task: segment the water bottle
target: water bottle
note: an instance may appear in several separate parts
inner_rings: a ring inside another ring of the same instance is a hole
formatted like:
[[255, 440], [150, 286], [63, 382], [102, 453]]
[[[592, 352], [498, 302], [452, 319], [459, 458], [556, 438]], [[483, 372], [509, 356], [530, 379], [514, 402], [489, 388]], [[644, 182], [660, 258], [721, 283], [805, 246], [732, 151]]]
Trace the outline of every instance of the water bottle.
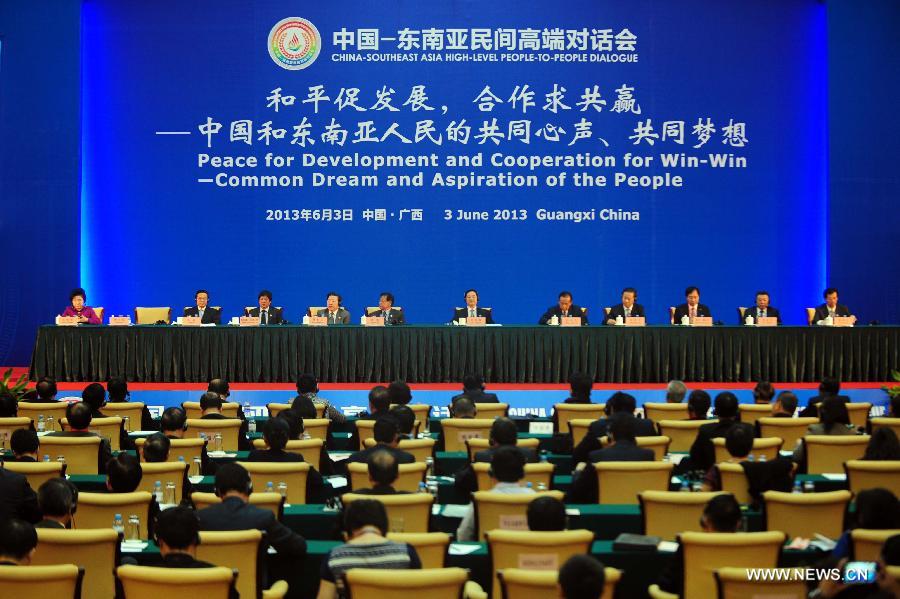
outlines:
[[268, 481], [266, 484], [266, 492], [270, 493], [274, 492], [274, 486], [272, 481]]
[[114, 516], [113, 529], [118, 533], [124, 534], [125, 531], [124, 524], [121, 513], [116, 513]]
[[814, 493], [815, 491], [815, 486], [813, 481], [809, 480], [808, 480], [803, 483], [804, 494], [805, 493]]
[[65, 456], [63, 455], [58, 455], [56, 459], [57, 459], [57, 462], [64, 465], [66, 462]]
[[216, 433], [214, 439], [214, 445], [215, 451], [219, 452], [222, 451], [223, 443], [223, 439], [221, 433]]
[[176, 504], [176, 486], [174, 482], [169, 482], [166, 484], [165, 499], [165, 504]]
[[202, 476], [202, 461], [200, 457], [196, 457], [193, 459], [194, 469], [194, 476]]
[[754, 462], [754, 457], [752, 453], [748, 455], [747, 460], [747, 461], [752, 462]]
[[767, 460], [766, 456], [763, 454], [759, 454], [757, 461], [761, 463], [766, 462]]
[[178, 462], [181, 464], [185, 464], [185, 458], [182, 456], [178, 456]]
[[540, 461], [541, 463], [545, 463], [549, 461], [548, 452], [545, 450], [541, 450], [539, 456], [540, 454]]
[[279, 481], [278, 486], [277, 484], [278, 493], [283, 497], [281, 498], [286, 498], [287, 494], [287, 484], [283, 481]]
[[439, 490], [439, 486], [436, 479], [432, 478], [426, 484], [427, 490], [435, 499], [436, 502], [437, 500]]
[[792, 494], [793, 493], [797, 494], [801, 494], [804, 492], [803, 491], [800, 480], [795, 480], [793, 484]]
[[50, 457], [48, 454], [44, 454], [43, 457], [43, 462], [51, 462]]
[[421, 493], [427, 493], [428, 491], [426, 484], [424, 482], [420, 482], [418, 488], [418, 492]]
[[533, 483], [529, 481], [527, 482], [526, 483], [526, 488], [528, 489], [532, 489], [533, 485]]
[[164, 500], [161, 482], [157, 480], [154, 484], [154, 496], [158, 504], [163, 504]]
[[434, 476], [434, 462], [433, 457], [429, 456], [425, 459], [426, 467], [426, 477]]
[[130, 422], [130, 417], [126, 416], [124, 418], [124, 427], [127, 433], [131, 431]]
[[49, 415], [47, 419], [46, 428], [48, 431], [52, 431], [56, 430], [55, 425], [55, 421], [53, 416]]
[[140, 520], [139, 516], [133, 514], [129, 516], [128, 523], [128, 533], [127, 540], [141, 540]]
[[694, 481], [692, 485], [692, 491], [695, 492], [702, 492], [702, 482], [698, 480], [699, 481]]
[[539, 482], [537, 486], [537, 491], [539, 492], [543, 492], [547, 490], [547, 487], [545, 483], [541, 482]]
[[255, 419], [251, 418], [248, 418], [248, 432], [251, 433], [256, 433], [257, 431], [257, 425]]
[[681, 480], [680, 492], [689, 492], [691, 491], [689, 482], [687, 479], [683, 478]]
[[45, 419], [43, 415], [39, 415], [37, 426], [37, 432], [45, 432]]

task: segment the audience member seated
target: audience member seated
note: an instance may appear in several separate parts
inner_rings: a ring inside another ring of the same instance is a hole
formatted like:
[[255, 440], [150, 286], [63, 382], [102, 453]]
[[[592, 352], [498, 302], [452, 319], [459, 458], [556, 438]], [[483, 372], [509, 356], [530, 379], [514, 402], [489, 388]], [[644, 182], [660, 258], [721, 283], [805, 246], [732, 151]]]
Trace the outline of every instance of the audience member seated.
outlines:
[[711, 399], [709, 394], [702, 389], [692, 390], [688, 398], [688, 412], [689, 420], [707, 420], [710, 407], [711, 407]]
[[[472, 462], [490, 462], [498, 447], [512, 447], [521, 454], [525, 462], [535, 463], [539, 460], [537, 452], [532, 448], [517, 447], [518, 429], [516, 423], [508, 418], [502, 417], [494, 420], [491, 427], [489, 439], [490, 448], [475, 452]], [[456, 474], [455, 487], [466, 494], [477, 490], [477, 477], [471, 465], [469, 464]]]
[[17, 401], [11, 394], [4, 392], [0, 392], [0, 418], [9, 418], [17, 416]]
[[678, 404], [682, 402], [687, 392], [687, 388], [683, 381], [677, 380], [673, 380], [668, 383], [666, 391], [666, 403]]
[[[186, 422], [186, 412], [181, 407], [170, 407], [164, 411], [160, 420], [160, 427], [161, 433], [169, 439], [183, 439], [187, 427]], [[211, 476], [215, 474], [217, 465], [209, 459], [206, 445], [201, 450], [201, 470], [204, 475]]]
[[287, 558], [301, 558], [305, 556], [307, 548], [304, 538], [290, 530], [278, 521], [272, 511], [249, 504], [249, 497], [252, 491], [251, 479], [246, 469], [235, 463], [227, 463], [220, 466], [215, 477], [215, 492], [222, 502], [197, 511], [201, 530], [222, 531], [231, 531], [257, 529], [266, 532], [266, 540], [270, 546], [274, 547], [278, 554]]
[[[223, 401], [222, 396], [216, 392], [208, 391], [200, 397], [201, 419], [206, 420], [224, 420], [229, 418], [221, 413]], [[238, 434], [238, 451], [248, 451], [252, 450], [252, 445], [247, 437], [248, 427], [246, 420], [242, 419]]]
[[107, 475], [106, 485], [109, 492], [116, 493], [130, 493], [136, 491], [142, 480], [142, 468], [137, 457], [125, 452], [122, 452], [108, 462], [106, 471]]
[[375, 452], [379, 450], [385, 450], [391, 453], [395, 458], [399, 464], [415, 463], [415, 457], [411, 454], [397, 448], [399, 441], [399, 426], [396, 419], [392, 415], [387, 415], [376, 419], [373, 429], [373, 434], [376, 444], [372, 447], [363, 449], [352, 454], [347, 460], [348, 463], [355, 462], [368, 462], [370, 456]]
[[752, 392], [754, 404], [769, 405], [775, 395], [776, 391], [773, 385], [767, 381], [758, 381]]
[[[748, 482], [749, 491], [754, 507], [762, 504], [762, 495], [765, 491], [772, 490], [786, 492], [790, 491], [792, 487], [792, 477], [794, 465], [789, 459], [779, 458], [768, 461], [752, 461], [747, 459], [752, 451], [753, 443], [753, 433], [745, 427], [732, 427], [725, 436], [725, 447], [730, 456], [726, 461], [730, 463], [739, 463], [742, 467]], [[713, 465], [706, 474], [703, 481], [703, 491], [722, 491], [721, 473], [717, 465]]]
[[[734, 497], [729, 494], [713, 497], [704, 508], [700, 523], [702, 530], [706, 532], [735, 533], [742, 529], [743, 519], [740, 506]], [[682, 596], [684, 580], [684, 557], [682, 548], [680, 544], [674, 558], [664, 570], [660, 576], [659, 585], [662, 590]]]
[[387, 387], [379, 385], [372, 388], [368, 395], [368, 411], [361, 412], [356, 418], [362, 420], [366, 419], [371, 420], [379, 419], [379, 417], [388, 415], [390, 410], [390, 398]]
[[871, 436], [862, 460], [885, 460], [887, 461], [900, 460], [900, 443], [896, 434], [893, 429], [887, 427], [883, 427], [876, 430]]
[[288, 440], [301, 440], [304, 430], [302, 418], [299, 417], [296, 413], [289, 409], [279, 412], [276, 418], [284, 422], [288, 427]]
[[412, 401], [412, 394], [409, 385], [403, 381], [394, 381], [388, 385], [388, 392], [391, 404], [402, 405], [409, 405]]
[[[823, 599], [895, 599], [900, 596], [900, 581], [890, 576], [885, 566], [900, 566], [900, 534], [888, 538], [881, 550], [880, 556], [876, 563], [876, 578], [874, 583], [867, 583], [845, 584], [839, 580], [832, 580], [827, 577], [823, 578], [809, 595], [810, 598]], [[831, 568], [842, 569], [848, 562], [847, 558], [837, 559], [829, 556], [828, 560], [816, 565], [817, 569], [827, 569]]]
[[290, 410], [298, 417], [302, 419], [317, 419], [318, 413], [315, 404], [309, 397], [300, 395], [292, 401]]
[[0, 520], [0, 565], [11, 566], [26, 566], [30, 564], [36, 548], [38, 540], [34, 526], [30, 523], [17, 518]]
[[845, 395], [840, 395], [840, 381], [835, 378], [827, 377], [822, 380], [819, 386], [819, 394], [810, 398], [806, 407], [800, 412], [799, 417], [818, 417], [818, 406], [826, 397], [835, 397], [844, 403], [850, 402], [850, 398]]
[[393, 486], [399, 475], [399, 466], [394, 456], [387, 451], [379, 450], [372, 453], [368, 460], [369, 488], [357, 489], [353, 489], [353, 493], [373, 495], [388, 495], [402, 493], [406, 493], [406, 491], [397, 491]]
[[[91, 408], [87, 403], [83, 402], [68, 404], [66, 411], [66, 417], [68, 421], [68, 428], [64, 431], [56, 431], [48, 433], [47, 436], [71, 437], [99, 437], [99, 435], [89, 430], [92, 419]], [[98, 474], [106, 474], [106, 464], [111, 458], [112, 453], [109, 441], [105, 438], [101, 437], [98, 460]]]
[[77, 508], [78, 490], [76, 486], [66, 479], [61, 477], [48, 480], [41, 485], [37, 492], [38, 502], [42, 515], [42, 520], [35, 524], [35, 528], [43, 528], [66, 529], [72, 528], [74, 516]]
[[[171, 447], [171, 440], [161, 432], [155, 433], [146, 438], [145, 442], [142, 448], [143, 461], [149, 463], [163, 463], [168, 461]], [[190, 497], [193, 491], [193, 487], [186, 472], [182, 483], [183, 491], [183, 502], [186, 502]]]
[[[305, 462], [303, 456], [297, 453], [285, 451], [289, 434], [289, 426], [285, 420], [278, 418], [270, 418], [266, 422], [263, 429], [263, 438], [266, 444], [267, 448], [263, 450], [255, 449], [248, 454], [247, 462]], [[315, 464], [311, 464], [307, 477], [306, 486], [306, 503], [324, 503], [325, 497], [324, 481]]]
[[[823, 435], [836, 436], [859, 435], [859, 431], [851, 425], [849, 414], [846, 403], [836, 396], [832, 396], [824, 398], [818, 408], [819, 423], [810, 424], [807, 428], [807, 435]], [[801, 439], [793, 454], [793, 461], [798, 464], [800, 472], [806, 472], [806, 448]]]
[[12, 472], [4, 468], [0, 468], [0, 522], [13, 518], [22, 519], [34, 524], [39, 521], [41, 515], [36, 494], [29, 484], [27, 478], [23, 474]]
[[[463, 397], [452, 403], [449, 408], [450, 417], [454, 418], [469, 419], [476, 419], [477, 409], [474, 403], [469, 398]], [[434, 450], [436, 452], [441, 452], [445, 450], [445, 440], [443, 428], [439, 433]]]
[[389, 414], [397, 420], [401, 439], [413, 439], [415, 436], [414, 432], [416, 416], [412, 409], [405, 405], [399, 405], [390, 409]]
[[479, 375], [473, 375], [471, 374], [464, 377], [463, 382], [463, 393], [453, 396], [451, 400], [451, 403], [464, 397], [469, 399], [474, 403], [500, 403], [496, 394], [485, 392], [485, 385], [483, 377]]
[[[111, 377], [107, 384], [108, 401], [113, 402], [128, 402], [130, 398], [130, 393], [127, 386], [127, 381], [121, 377]], [[151, 431], [157, 429], [157, 425], [149, 411], [148, 407], [144, 405], [141, 415], [141, 431]]]
[[558, 578], [562, 599], [599, 599], [603, 593], [605, 582], [605, 572], [604, 565], [590, 554], [577, 554], [570, 557], [560, 568]]
[[10, 438], [10, 447], [13, 453], [15, 462], [35, 462], [39, 461], [39, 438], [36, 432], [31, 429], [17, 429], [12, 434]]
[[545, 495], [537, 498], [530, 502], [527, 509], [527, 521], [529, 530], [534, 531], [562, 531], [567, 529], [568, 521], [565, 504], [555, 497]]
[[[82, 402], [90, 407], [92, 418], [105, 418], [108, 416], [100, 410], [107, 404], [106, 391], [102, 385], [98, 383], [91, 383], [85, 387], [82, 393]], [[135, 448], [134, 444], [125, 428], [124, 419], [120, 428], [119, 441], [119, 447], [123, 450], [131, 450]]]
[[343, 530], [347, 542], [331, 549], [322, 561], [320, 574], [321, 580], [317, 599], [342, 599], [348, 597], [347, 589], [343, 588], [343, 575], [348, 571], [355, 568], [378, 569], [418, 569], [422, 567], [420, 559], [414, 547], [406, 543], [398, 543], [387, 539], [388, 517], [384, 505], [377, 500], [359, 499], [352, 502], [345, 507], [343, 517]]
[[[522, 484], [525, 474], [524, 468], [525, 462], [522, 454], [513, 447], [505, 446], [496, 449], [493, 455], [489, 472], [492, 484], [492, 491], [507, 494], [533, 494], [535, 490]], [[470, 504], [457, 530], [457, 540], [462, 541], [476, 541], [475, 514], [475, 504]]]
[[[634, 396], [621, 392], [616, 392], [607, 401], [605, 409], [606, 416], [591, 423], [585, 436], [579, 444], [573, 449], [573, 463], [589, 462], [589, 453], [601, 449], [599, 438], [607, 435], [611, 416], [620, 413], [624, 413], [633, 416], [636, 408], [636, 402]], [[652, 420], [642, 419], [637, 419], [634, 424], [635, 430], [635, 436], [653, 436], [657, 434], [656, 427]]]
[[[323, 416], [340, 425], [346, 422], [346, 417], [341, 410], [332, 405], [328, 400], [319, 396], [318, 380], [313, 374], [307, 373], [303, 373], [298, 379], [296, 386], [297, 394], [297, 398], [302, 397], [309, 399], [315, 407], [315, 403], [324, 404], [325, 408]], [[315, 418], [317, 413], [309, 418]]]
[[58, 388], [55, 379], [48, 377], [43, 377], [36, 383], [35, 390], [36, 397], [32, 398], [19, 400], [28, 403], [57, 403], [58, 401], [56, 397], [58, 393]]
[[850, 529], [843, 533], [831, 553], [832, 558], [842, 559], [849, 556], [852, 543], [851, 532], [853, 528], [883, 530], [900, 529], [900, 501], [891, 491], [881, 488], [861, 490], [855, 500], [855, 511], [850, 514], [853, 524]]
[[715, 415], [719, 421], [700, 426], [695, 440], [690, 449], [690, 469], [708, 471], [715, 461], [715, 453], [712, 439], [725, 436], [730, 429], [736, 426], [748, 428], [752, 437], [754, 431], [750, 425], [738, 422], [738, 400], [732, 392], [722, 392], [715, 397]]

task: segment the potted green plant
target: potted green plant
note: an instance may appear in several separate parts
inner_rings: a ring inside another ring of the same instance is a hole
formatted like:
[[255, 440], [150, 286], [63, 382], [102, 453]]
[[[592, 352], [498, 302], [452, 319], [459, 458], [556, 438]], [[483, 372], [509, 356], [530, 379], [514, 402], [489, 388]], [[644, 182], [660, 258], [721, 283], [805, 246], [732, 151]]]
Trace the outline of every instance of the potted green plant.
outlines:
[[[882, 387], [883, 390], [887, 392], [890, 397], [893, 398], [900, 396], [900, 385], [896, 385], [889, 387]], [[894, 381], [900, 382], [900, 371], [896, 370], [892, 370], [891, 374]]]
[[11, 385], [10, 383], [12, 376], [13, 369], [9, 368], [3, 375], [2, 379], [0, 379], [0, 395], [10, 395], [18, 401], [25, 395], [28, 382], [28, 374], [24, 372], [15, 383]]

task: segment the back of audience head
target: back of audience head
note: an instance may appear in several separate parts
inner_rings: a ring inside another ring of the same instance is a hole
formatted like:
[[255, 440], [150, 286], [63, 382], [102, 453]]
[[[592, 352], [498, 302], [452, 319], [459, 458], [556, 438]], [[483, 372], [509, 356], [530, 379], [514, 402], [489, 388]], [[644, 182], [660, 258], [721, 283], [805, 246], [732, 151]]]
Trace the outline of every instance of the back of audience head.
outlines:
[[821, 395], [838, 395], [840, 391], [840, 382], [837, 378], [831, 377], [825, 377], [821, 382], [819, 386], [819, 391]]
[[38, 382], [35, 389], [40, 401], [45, 402], [53, 401], [58, 393], [57, 383], [56, 383], [55, 379], [48, 377], [43, 377]]
[[715, 407], [714, 414], [720, 419], [733, 419], [737, 417], [738, 413], [738, 401], [736, 396], [730, 392], [726, 391], [718, 394], [715, 399]]
[[39, 447], [39, 439], [37, 434], [34, 430], [28, 429], [17, 429], [12, 434], [10, 438], [10, 447], [14, 455], [17, 459], [29, 455], [37, 459], [37, 454]]
[[64, 524], [67, 528], [71, 525], [71, 520], [77, 509], [78, 488], [64, 477], [49, 479], [40, 486], [37, 492], [38, 504], [45, 519], [51, 519]]
[[242, 465], [235, 463], [224, 463], [216, 470], [215, 479], [215, 492], [217, 496], [223, 498], [230, 493], [242, 496], [249, 496], [252, 490], [252, 483], [248, 472]]
[[121, 452], [117, 456], [112, 458], [108, 461], [106, 466], [107, 476], [107, 486], [110, 491], [114, 493], [127, 493], [134, 492], [140, 484], [142, 477], [142, 469], [137, 457], [125, 452]]
[[21, 565], [29, 565], [38, 541], [34, 526], [28, 522], [15, 518], [10, 518], [4, 521], [0, 521], [0, 560], [7, 561], [12, 561]]
[[217, 393], [209, 391], [200, 396], [200, 407], [203, 412], [206, 412], [210, 410], [221, 411], [223, 402], [222, 397]]
[[304, 430], [303, 421], [293, 410], [284, 410], [279, 412], [275, 419], [283, 421], [288, 426], [289, 434], [289, 440], [299, 440]]
[[399, 425], [396, 419], [389, 415], [376, 418], [373, 428], [373, 436], [377, 444], [393, 445], [398, 441], [399, 429]]
[[858, 528], [883, 530], [900, 529], [900, 502], [891, 490], [881, 488], [860, 490], [856, 498], [855, 522]]
[[17, 410], [18, 406], [16, 398], [10, 394], [4, 392], [0, 394], [0, 416], [5, 418], [14, 417], [17, 415]]
[[505, 446], [501, 446], [494, 451], [490, 464], [490, 476], [499, 482], [504, 483], [515, 483], [523, 479], [525, 475], [524, 467], [525, 465], [525, 458], [515, 447]]
[[563, 599], [599, 599], [602, 595], [605, 583], [605, 572], [603, 564], [591, 555], [585, 554], [576, 554], [569, 558], [562, 566], [559, 571], [558, 580]]
[[476, 414], [476, 407], [473, 401], [466, 397], [461, 397], [454, 401], [451, 407], [451, 416], [455, 418], [474, 418]]
[[625, 413], [633, 415], [636, 408], [636, 400], [632, 395], [619, 391], [617, 391], [611, 395], [606, 404], [605, 410], [608, 415], [611, 415], [617, 413]]
[[493, 446], [514, 446], [517, 444], [518, 428], [514, 421], [507, 417], [499, 417], [494, 420], [491, 426], [489, 438]]
[[106, 404], [106, 391], [100, 383], [91, 383], [85, 387], [82, 393], [82, 401], [86, 404], [91, 407], [92, 411], [98, 411]]
[[343, 523], [343, 529], [348, 538], [356, 531], [368, 526], [374, 527], [379, 530], [382, 536], [387, 534], [388, 528], [388, 519], [386, 510], [382, 502], [372, 499], [357, 499], [344, 506]]
[[174, 433], [180, 433], [184, 431], [186, 427], [186, 413], [181, 407], [170, 407], [165, 410], [161, 416], [160, 425], [161, 432], [165, 433], [169, 432]]
[[371, 408], [370, 413], [380, 413], [387, 412], [390, 408], [390, 397], [386, 386], [379, 385], [372, 388], [369, 393], [368, 397], [370, 408]]
[[794, 414], [797, 408], [798, 402], [797, 396], [792, 391], [783, 391], [778, 394], [775, 403], [775, 408], [780, 408], [781, 412], [792, 415]]
[[634, 415], [626, 412], [616, 412], [609, 417], [608, 430], [609, 435], [615, 443], [629, 442], [634, 443], [636, 439], [636, 434], [637, 420]]
[[666, 393], [666, 403], [681, 403], [683, 400], [687, 392], [687, 388], [683, 381], [677, 380], [673, 380], [668, 383]]
[[377, 450], [370, 455], [367, 463], [369, 478], [374, 484], [385, 486], [391, 486], [397, 479], [399, 475], [399, 466], [396, 459], [390, 452], [383, 450]]
[[296, 386], [297, 393], [300, 395], [309, 394], [317, 394], [319, 390], [317, 378], [313, 374], [305, 373], [300, 375], [297, 381]]
[[410, 436], [413, 434], [415, 426], [416, 416], [412, 409], [405, 405], [397, 405], [390, 409], [389, 414], [391, 416], [397, 420], [400, 434]]
[[532, 531], [561, 531], [566, 530], [568, 522], [565, 504], [560, 500], [554, 497], [546, 495], [542, 495], [528, 503], [527, 514], [528, 529]]
[[590, 397], [593, 384], [593, 380], [589, 375], [579, 372], [570, 374], [569, 381], [571, 396], [581, 398], [588, 398]]
[[68, 405], [66, 409], [66, 416], [71, 430], [82, 431], [88, 429], [92, 420], [92, 414], [91, 407], [83, 402], [76, 402]]
[[390, 403], [400, 405], [406, 405], [410, 403], [412, 399], [411, 389], [407, 383], [403, 381], [393, 381], [388, 387], [388, 391], [390, 399]]
[[294, 399], [291, 405], [291, 410], [302, 419], [316, 419], [318, 414], [315, 404], [310, 397], [300, 395]]
[[469, 374], [464, 376], [462, 384], [464, 392], [474, 392], [483, 391], [485, 386], [483, 377], [475, 374]]
[[886, 427], [881, 427], [873, 431], [863, 457], [864, 460], [900, 460], [900, 441], [893, 429]]
[[829, 432], [835, 427], [841, 425], [850, 426], [850, 421], [849, 412], [845, 403], [838, 398], [833, 396], [828, 396], [820, 404], [818, 409], [819, 419], [825, 431]]
[[121, 402], [126, 401], [129, 394], [127, 382], [123, 377], [111, 377], [107, 383], [107, 391], [110, 402]]
[[195, 511], [186, 506], [177, 506], [161, 512], [157, 518], [155, 525], [155, 535], [157, 544], [165, 554], [171, 551], [182, 552], [189, 552], [200, 543], [199, 532], [199, 520]]
[[227, 399], [230, 395], [230, 387], [229, 382], [225, 379], [217, 378], [209, 381], [207, 391], [215, 393], [221, 397], [223, 401], [227, 401]]
[[706, 419], [711, 405], [711, 399], [709, 394], [705, 390], [699, 389], [692, 390], [688, 398], [688, 410], [690, 418], [698, 420]]
[[754, 403], [759, 404], [769, 404], [774, 396], [776, 391], [773, 385], [767, 381], [758, 381], [752, 392], [753, 393]]
[[171, 441], [162, 433], [154, 433], [145, 440], [142, 450], [144, 461], [150, 463], [158, 463], [167, 462], [171, 446]]
[[269, 418], [266, 422], [263, 428], [263, 437], [268, 448], [274, 451], [283, 451], [285, 448], [289, 439], [290, 431], [288, 424], [284, 420], [277, 418]]
[[745, 458], [751, 453], [753, 446], [753, 431], [743, 426], [734, 426], [728, 430], [725, 436], [725, 445], [726, 449], [731, 456], [737, 458]]
[[724, 494], [713, 497], [707, 504], [704, 509], [701, 519], [701, 524], [704, 530], [708, 532], [737, 532], [742, 523], [742, 517], [740, 506], [732, 494]]

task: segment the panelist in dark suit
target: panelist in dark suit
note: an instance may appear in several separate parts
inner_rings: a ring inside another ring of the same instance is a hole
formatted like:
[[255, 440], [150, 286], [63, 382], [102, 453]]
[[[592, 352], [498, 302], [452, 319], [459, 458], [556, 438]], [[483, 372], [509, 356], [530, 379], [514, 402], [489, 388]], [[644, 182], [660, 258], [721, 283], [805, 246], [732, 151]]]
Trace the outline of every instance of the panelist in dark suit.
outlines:
[[812, 321], [812, 325], [823, 325], [826, 318], [831, 317], [851, 317], [855, 323], [856, 319], [851, 313], [848, 307], [838, 303], [838, 290], [835, 288], [829, 288], [824, 291], [823, 296], [826, 302], [816, 308]]
[[610, 325], [615, 325], [617, 316], [624, 319], [628, 317], [646, 317], [643, 306], [635, 303], [637, 295], [636, 289], [629, 287], [622, 290], [621, 303], [612, 307], [609, 313], [606, 317], [605, 324]]
[[585, 309], [572, 303], [572, 294], [568, 291], [561, 291], [558, 297], [558, 304], [549, 308], [539, 319], [539, 324], [544, 325], [549, 324], [553, 316], [555, 316], [560, 319], [563, 317], [580, 317], [582, 320], [582, 325], [587, 325], [588, 321]]
[[686, 303], [677, 306], [674, 313], [674, 324], [679, 325], [683, 316], [687, 316], [691, 318], [696, 316], [701, 317], [712, 317], [710, 310], [707, 305], [699, 304], [700, 294], [699, 289], [695, 286], [688, 286], [685, 291]]
[[491, 309], [478, 307], [478, 292], [474, 289], [470, 289], [465, 292], [464, 296], [466, 307], [454, 309], [453, 321], [455, 322], [462, 318], [475, 317], [484, 317], [486, 324], [494, 324]]
[[386, 326], [405, 324], [405, 318], [402, 310], [393, 307], [394, 297], [392, 293], [388, 292], [382, 292], [379, 297], [379, 309], [367, 315], [373, 317], [383, 318]]
[[751, 316], [755, 325], [760, 317], [773, 317], [777, 319], [777, 324], [780, 325], [782, 324], [780, 313], [777, 309], [769, 305], [769, 292], [761, 290], [756, 293], [756, 297], [755, 306], [745, 310], [743, 318], [739, 324], [743, 324], [747, 316]]
[[284, 323], [282, 308], [277, 308], [272, 306], [272, 293], [268, 290], [261, 290], [258, 296], [259, 307], [248, 310], [247, 315], [251, 317], [260, 317], [260, 325], [276, 325]]
[[209, 295], [208, 291], [201, 289], [196, 292], [195, 296], [196, 306], [184, 309], [183, 317], [201, 317], [201, 324], [220, 324], [221, 320], [221, 310], [208, 306]]
[[350, 324], [350, 312], [341, 306], [342, 298], [337, 292], [329, 291], [326, 297], [326, 308], [318, 311], [317, 316], [326, 317], [329, 325], [336, 324]]

